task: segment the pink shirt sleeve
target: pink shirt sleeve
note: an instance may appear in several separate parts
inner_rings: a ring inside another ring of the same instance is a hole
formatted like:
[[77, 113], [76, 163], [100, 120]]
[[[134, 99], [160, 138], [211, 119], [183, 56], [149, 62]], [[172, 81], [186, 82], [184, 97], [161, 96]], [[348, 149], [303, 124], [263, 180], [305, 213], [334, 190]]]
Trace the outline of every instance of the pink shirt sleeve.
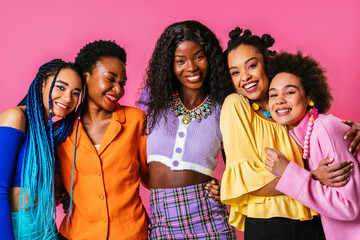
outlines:
[[344, 142], [343, 137], [346, 130], [345, 125], [337, 121], [323, 121], [318, 119], [311, 135], [310, 146], [310, 154], [309, 165], [311, 170], [316, 169], [320, 161], [328, 157], [334, 157], [334, 164], [345, 160], [349, 160], [353, 162], [354, 166], [349, 182], [343, 187], [330, 187], [323, 185], [318, 181], [313, 179], [310, 172], [304, 169], [292, 162], [289, 164], [277, 185], [276, 189], [293, 198], [305, 205], [316, 211], [321, 215], [340, 220], [353, 220], [359, 215], [360, 195], [359, 153], [356, 158], [347, 151], [349, 140]]

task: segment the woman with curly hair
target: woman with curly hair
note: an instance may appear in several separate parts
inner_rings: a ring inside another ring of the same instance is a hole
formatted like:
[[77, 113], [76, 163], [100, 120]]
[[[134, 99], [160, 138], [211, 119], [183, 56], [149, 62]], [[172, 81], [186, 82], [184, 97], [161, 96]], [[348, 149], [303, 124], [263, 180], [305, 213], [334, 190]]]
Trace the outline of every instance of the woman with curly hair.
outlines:
[[85, 98], [80, 108], [79, 116], [65, 142], [56, 148], [59, 159], [59, 171], [66, 190], [70, 196], [70, 206], [60, 228], [61, 238], [76, 239], [147, 239], [148, 217], [139, 195], [138, 189], [141, 179], [146, 186], [148, 182], [148, 168], [146, 162], [146, 137], [143, 133], [145, 114], [142, 110], [118, 104], [119, 99], [124, 95], [124, 87], [127, 81], [126, 68], [126, 54], [123, 48], [112, 41], [104, 41], [100, 40], [89, 43], [82, 48], [75, 59], [76, 64], [80, 66], [86, 82], [85, 89]]
[[175, 23], [167, 27], [158, 40], [147, 70], [146, 85], [139, 103], [147, 110], [147, 161], [149, 165], [150, 181], [151, 185], [150, 196], [151, 212], [150, 239], [236, 239], [235, 230], [228, 223], [228, 211], [226, 206], [209, 197], [205, 190], [210, 182], [216, 165], [216, 158], [222, 146], [222, 138], [219, 127], [219, 116], [221, 104], [227, 95], [233, 91], [232, 85], [228, 79], [222, 59], [222, 50], [214, 33], [202, 24], [196, 21], [186, 21]]
[[275, 57], [271, 62], [272, 68], [271, 73], [274, 77], [271, 82], [269, 92], [269, 108], [274, 120], [279, 124], [286, 125], [291, 129], [290, 134], [303, 149], [303, 159], [307, 161], [310, 170], [315, 169], [320, 161], [325, 158], [333, 158], [335, 164], [343, 159], [350, 160], [354, 167], [348, 182], [344, 187], [328, 187], [313, 179], [309, 171], [291, 162], [277, 149], [267, 149], [266, 169], [277, 176], [281, 176], [276, 186], [277, 190], [296, 199], [305, 205], [317, 211], [320, 215], [326, 238], [330, 240], [351, 240], [359, 238], [360, 234], [360, 175], [359, 171], [360, 153], [354, 156], [347, 150], [350, 139], [343, 141], [342, 136], [349, 130], [349, 126], [342, 124], [341, 120], [331, 115], [324, 115], [330, 107], [332, 98], [324, 71], [316, 60], [308, 56], [303, 56], [301, 52], [294, 54], [283, 52]]
[[[224, 148], [227, 160], [226, 167], [222, 180], [221, 199], [223, 203], [231, 205], [230, 224], [245, 232], [245, 239], [324, 239], [323, 231], [318, 214], [294, 199], [276, 190], [275, 187], [278, 182], [279, 178], [270, 173], [265, 169], [266, 147], [279, 149], [287, 158], [300, 166], [304, 166], [300, 149], [288, 133], [287, 128], [274, 122], [268, 109], [268, 93], [269, 82], [267, 66], [273, 53], [267, 49], [274, 44], [274, 40], [268, 33], [262, 36], [252, 35], [251, 31], [237, 28], [229, 33], [230, 39], [226, 53], [230, 75], [238, 94], [232, 94], [225, 99], [221, 113], [220, 122], [220, 128], [223, 135]], [[346, 184], [349, 180], [351, 165], [347, 160], [329, 167], [325, 165], [332, 161], [327, 159], [312, 173], [314, 178], [320, 179], [324, 184], [339, 186]], [[326, 177], [326, 173], [329, 173], [335, 177]]]
[[[0, 166], [0, 224], [1, 238], [9, 240], [14, 239], [57, 239], [58, 234], [54, 220], [55, 214], [54, 187], [55, 155], [54, 145], [64, 141], [74, 120], [75, 113], [82, 87], [82, 83], [78, 68], [72, 63], [65, 62], [60, 59], [55, 59], [42, 65], [30, 86], [27, 94], [18, 106], [10, 108], [0, 114], [0, 151], [1, 155]], [[54, 131], [52, 119], [54, 116], [64, 118], [59, 125]]]

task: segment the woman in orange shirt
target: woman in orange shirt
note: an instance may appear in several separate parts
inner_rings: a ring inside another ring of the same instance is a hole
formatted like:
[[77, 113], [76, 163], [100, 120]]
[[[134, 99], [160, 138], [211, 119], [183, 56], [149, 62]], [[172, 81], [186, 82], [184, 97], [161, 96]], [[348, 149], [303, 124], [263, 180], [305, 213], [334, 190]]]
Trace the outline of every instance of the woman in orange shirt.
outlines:
[[125, 65], [126, 61], [126, 54], [123, 48], [111, 41], [104, 41], [100, 40], [88, 44], [81, 49], [74, 61], [80, 66], [86, 81], [85, 99], [81, 106], [79, 116], [65, 142], [56, 148], [59, 161], [59, 171], [64, 185], [71, 198], [69, 210], [60, 227], [61, 239], [147, 239], [147, 233], [148, 217], [140, 198], [138, 189], [141, 179], [147, 187], [148, 175], [148, 168], [146, 162], [146, 138], [143, 132], [143, 126], [145, 115], [143, 111], [132, 107], [122, 106], [117, 103], [124, 94], [124, 87], [127, 81]]

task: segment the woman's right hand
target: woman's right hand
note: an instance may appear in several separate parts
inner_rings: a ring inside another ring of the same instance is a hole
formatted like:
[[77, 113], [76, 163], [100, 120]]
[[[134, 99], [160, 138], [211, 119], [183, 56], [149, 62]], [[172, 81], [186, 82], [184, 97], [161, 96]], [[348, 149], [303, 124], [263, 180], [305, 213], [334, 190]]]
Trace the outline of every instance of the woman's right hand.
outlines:
[[205, 190], [208, 190], [209, 192], [208, 197], [210, 197], [214, 199], [216, 203], [220, 204], [220, 196], [221, 182], [218, 180], [214, 178], [212, 178], [212, 180], [205, 186]]
[[329, 165], [335, 160], [332, 158], [327, 158], [319, 162], [318, 169], [311, 171], [310, 171], [314, 179], [319, 181], [324, 185], [331, 187], [340, 187], [346, 185], [349, 180], [353, 167], [353, 165], [350, 161], [346, 160], [341, 162], [334, 165]]

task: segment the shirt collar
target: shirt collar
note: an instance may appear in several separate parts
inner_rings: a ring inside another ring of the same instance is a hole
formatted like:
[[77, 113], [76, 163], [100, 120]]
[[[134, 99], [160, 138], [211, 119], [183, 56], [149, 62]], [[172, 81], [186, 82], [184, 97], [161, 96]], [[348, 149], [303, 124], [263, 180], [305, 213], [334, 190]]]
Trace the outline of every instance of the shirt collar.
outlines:
[[126, 119], [124, 107], [117, 103], [116, 106], [116, 107], [113, 113], [113, 118], [120, 123], [123, 124], [126, 122]]
[[298, 125], [294, 128], [292, 130], [298, 139], [303, 144], [305, 140], [306, 132], [307, 132], [308, 124], [310, 117], [310, 113], [306, 113], [306, 114], [302, 119]]

